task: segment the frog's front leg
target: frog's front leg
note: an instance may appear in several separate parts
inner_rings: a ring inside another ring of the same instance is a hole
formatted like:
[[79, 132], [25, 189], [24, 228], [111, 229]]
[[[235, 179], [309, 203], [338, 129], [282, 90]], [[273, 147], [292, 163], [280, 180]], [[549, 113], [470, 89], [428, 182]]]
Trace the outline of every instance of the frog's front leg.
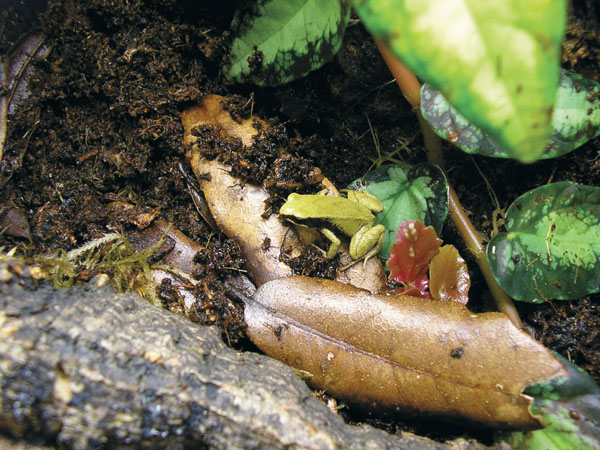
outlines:
[[374, 226], [365, 225], [351, 238], [349, 252], [352, 259], [357, 260], [364, 257], [365, 262], [374, 255], [378, 254], [383, 243], [385, 228], [382, 224]]
[[331, 243], [327, 251], [322, 251], [326, 259], [331, 259], [337, 255], [341, 242], [339, 238], [330, 230], [326, 228], [322, 228], [320, 231]]

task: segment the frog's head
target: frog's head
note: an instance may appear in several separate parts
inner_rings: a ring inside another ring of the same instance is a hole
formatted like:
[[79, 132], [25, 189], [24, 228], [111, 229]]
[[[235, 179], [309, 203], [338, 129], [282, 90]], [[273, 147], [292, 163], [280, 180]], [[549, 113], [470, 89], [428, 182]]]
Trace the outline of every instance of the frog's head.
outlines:
[[[302, 196], [296, 193], [291, 193], [288, 197], [286, 202], [282, 205], [278, 213], [283, 216], [294, 217], [298, 217], [300, 207], [305, 203], [301, 200]], [[300, 208], [301, 210], [304, 208]]]

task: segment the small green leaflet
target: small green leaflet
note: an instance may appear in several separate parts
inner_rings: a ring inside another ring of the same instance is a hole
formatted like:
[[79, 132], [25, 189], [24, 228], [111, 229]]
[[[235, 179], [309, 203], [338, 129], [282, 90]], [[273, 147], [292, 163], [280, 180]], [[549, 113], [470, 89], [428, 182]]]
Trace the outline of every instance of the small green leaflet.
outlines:
[[350, 9], [344, 2], [337, 0], [257, 0], [249, 7], [245, 6], [236, 11], [231, 27], [235, 38], [232, 44], [229, 64], [224, 70], [226, 80], [234, 82], [249, 82], [262, 86], [274, 86], [289, 82], [306, 75], [331, 60], [342, 44], [343, 35], [350, 16]]
[[530, 408], [530, 413], [541, 421], [545, 425], [544, 429], [527, 432], [515, 432], [503, 437], [514, 449], [557, 450], [569, 449], [588, 450], [600, 448], [600, 389], [587, 373], [558, 354], [554, 353], [555, 357], [561, 361], [568, 371], [569, 376], [556, 378], [540, 384], [528, 386], [523, 393], [534, 398], [533, 403]]
[[395, 240], [395, 232], [405, 220], [410, 219], [418, 220], [427, 225], [431, 225], [439, 235], [448, 214], [448, 184], [442, 171], [437, 166], [430, 164], [421, 164], [412, 168], [395, 163], [395, 165], [385, 165], [367, 174], [363, 179], [359, 179], [350, 184], [349, 188], [359, 190], [363, 187], [370, 193], [379, 198], [384, 208], [382, 212], [377, 215], [376, 224], [383, 224], [386, 229], [384, 242], [379, 256], [385, 259], [390, 258], [390, 249]]
[[[600, 84], [568, 71], [562, 69], [552, 122], [553, 134], [551, 139], [540, 159], [548, 159], [563, 155], [577, 148], [600, 134]], [[444, 139], [448, 140], [467, 153], [495, 157], [508, 158], [512, 156], [505, 151], [488, 135], [472, 124], [452, 107], [442, 95], [426, 83], [421, 90], [421, 112], [437, 134]]]
[[559, 79], [559, 59], [566, 21], [566, 0], [531, 0], [527, 1], [507, 0], [424, 0], [417, 2], [398, 0], [354, 0], [355, 9], [369, 30], [386, 44], [389, 49], [420, 78], [441, 92], [468, 120], [488, 133], [513, 157], [523, 162], [533, 162], [541, 156], [552, 134], [551, 115]]
[[558, 182], [539, 187], [519, 197], [507, 210], [506, 232], [496, 235], [488, 244], [486, 253], [493, 275], [504, 290], [516, 300], [538, 303], [548, 299], [569, 300], [580, 298], [587, 294], [600, 291], [600, 187], [580, 185], [569, 182]]

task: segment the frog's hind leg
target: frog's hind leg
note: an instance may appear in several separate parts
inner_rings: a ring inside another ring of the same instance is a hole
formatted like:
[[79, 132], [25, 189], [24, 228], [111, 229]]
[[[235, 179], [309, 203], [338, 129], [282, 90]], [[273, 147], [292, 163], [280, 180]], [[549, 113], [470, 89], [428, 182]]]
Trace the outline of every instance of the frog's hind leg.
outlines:
[[386, 233], [381, 233], [379, 237], [376, 245], [364, 256], [363, 267], [364, 268], [367, 262], [371, 257], [376, 256], [378, 255], [381, 249], [384, 240], [385, 234]]
[[321, 250], [327, 259], [331, 259], [335, 257], [339, 250], [341, 243], [340, 239], [330, 230], [326, 228], [322, 228], [320, 231], [331, 243], [327, 251]]
[[349, 248], [349, 252], [352, 259], [359, 260], [365, 257], [365, 262], [371, 257], [379, 253], [384, 239], [385, 227], [380, 224], [373, 227], [363, 226], [351, 239]]

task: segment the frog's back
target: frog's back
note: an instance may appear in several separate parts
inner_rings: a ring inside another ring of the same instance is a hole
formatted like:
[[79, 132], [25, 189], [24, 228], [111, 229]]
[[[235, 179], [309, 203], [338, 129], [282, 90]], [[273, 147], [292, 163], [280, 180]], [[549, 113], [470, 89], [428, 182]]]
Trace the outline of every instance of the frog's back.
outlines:
[[363, 225], [374, 222], [374, 216], [368, 208], [351, 201], [343, 197], [339, 197], [319, 195], [302, 195], [302, 201], [298, 201], [300, 198], [300, 194], [290, 194], [287, 201], [280, 209], [280, 214], [302, 220], [311, 221], [313, 220], [327, 222], [331, 224], [342, 232], [350, 236], [356, 233]]

